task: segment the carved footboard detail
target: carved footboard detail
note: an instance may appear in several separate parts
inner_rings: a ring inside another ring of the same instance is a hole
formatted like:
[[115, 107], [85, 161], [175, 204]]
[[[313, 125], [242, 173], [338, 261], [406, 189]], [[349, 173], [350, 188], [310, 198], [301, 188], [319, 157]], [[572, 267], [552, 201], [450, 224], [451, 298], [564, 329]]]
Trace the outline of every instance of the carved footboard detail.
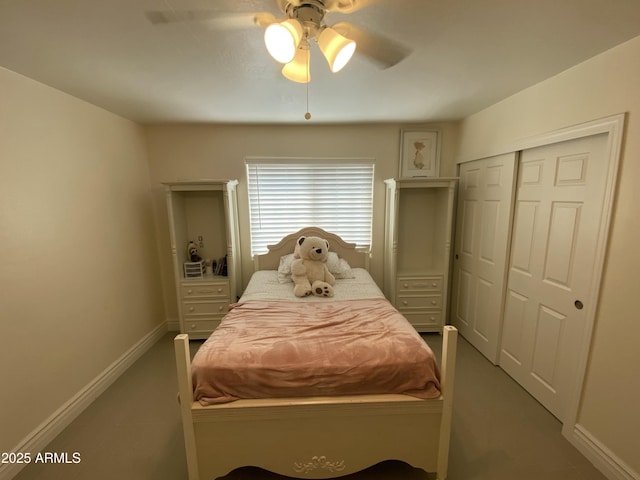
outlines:
[[339, 472], [345, 469], [345, 464], [344, 460], [341, 460], [333, 462], [329, 461], [325, 456], [313, 456], [309, 462], [295, 462], [293, 467], [296, 473], [309, 473], [318, 469], [324, 469], [330, 472]]

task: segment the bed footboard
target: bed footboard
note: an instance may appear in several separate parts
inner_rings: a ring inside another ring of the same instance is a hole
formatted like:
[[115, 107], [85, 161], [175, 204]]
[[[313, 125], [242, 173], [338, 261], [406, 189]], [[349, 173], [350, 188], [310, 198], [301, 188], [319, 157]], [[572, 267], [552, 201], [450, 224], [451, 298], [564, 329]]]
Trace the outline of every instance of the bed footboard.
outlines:
[[187, 334], [177, 335], [174, 342], [176, 355], [183, 425], [189, 480], [212, 480], [242, 466], [257, 466], [278, 474], [301, 478], [333, 478], [356, 472], [385, 460], [400, 460], [426, 471], [436, 471], [438, 480], [444, 480], [447, 475], [457, 334], [455, 327], [446, 326], [444, 330], [441, 366], [442, 378], [442, 394], [438, 399], [423, 400], [403, 395], [373, 395], [251, 400], [239, 400], [231, 403], [204, 407], [192, 400], [192, 388], [189, 343]]

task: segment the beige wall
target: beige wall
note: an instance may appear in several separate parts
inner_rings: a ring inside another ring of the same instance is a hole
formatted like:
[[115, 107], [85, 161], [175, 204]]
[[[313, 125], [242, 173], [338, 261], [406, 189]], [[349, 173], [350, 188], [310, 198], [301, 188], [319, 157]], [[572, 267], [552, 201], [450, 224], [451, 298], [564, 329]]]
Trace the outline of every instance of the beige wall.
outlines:
[[3, 345], [0, 349], [0, 451], [11, 451], [47, 418], [164, 320], [158, 272], [153, 205], [149, 191], [149, 176], [144, 132], [138, 125], [5, 69], [0, 68], [0, 319]]
[[[169, 320], [176, 320], [175, 290], [172, 281], [166, 213], [161, 182], [174, 180], [207, 178], [214, 179], [239, 179], [238, 191], [240, 224], [240, 235], [242, 242], [243, 278], [245, 285], [253, 270], [249, 241], [249, 222], [244, 159], [248, 156], [285, 157], [366, 157], [375, 158], [374, 213], [371, 270], [372, 275], [382, 288], [383, 269], [382, 261], [384, 226], [384, 179], [397, 176], [401, 125], [361, 125], [323, 126], [310, 124], [302, 126], [258, 126], [168, 125], [147, 127], [152, 185], [158, 210], [161, 214], [158, 222], [162, 256], [163, 278]], [[457, 138], [457, 124], [430, 125], [441, 128], [443, 135], [441, 176], [455, 176], [455, 146]]]
[[578, 422], [597, 440], [636, 472], [640, 472], [640, 458], [637, 453], [640, 424], [640, 347], [640, 322], [636, 300], [639, 292], [640, 250], [636, 249], [640, 233], [640, 201], [638, 183], [640, 175], [640, 41], [639, 37], [465, 119], [461, 126], [459, 158], [468, 160], [500, 152], [511, 142], [542, 133], [628, 111], [616, 200], [599, 306]]

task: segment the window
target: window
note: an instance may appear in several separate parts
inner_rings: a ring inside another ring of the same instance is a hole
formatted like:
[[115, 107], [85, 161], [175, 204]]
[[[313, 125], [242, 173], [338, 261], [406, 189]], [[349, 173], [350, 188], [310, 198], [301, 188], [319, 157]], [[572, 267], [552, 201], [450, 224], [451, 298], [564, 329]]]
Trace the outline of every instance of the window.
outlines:
[[355, 243], [358, 248], [368, 249], [371, 244], [374, 165], [373, 159], [292, 159], [248, 158], [246, 162], [250, 213], [252, 255], [266, 253], [268, 245], [275, 244], [286, 235], [308, 226], [316, 226], [339, 235], [347, 242]]

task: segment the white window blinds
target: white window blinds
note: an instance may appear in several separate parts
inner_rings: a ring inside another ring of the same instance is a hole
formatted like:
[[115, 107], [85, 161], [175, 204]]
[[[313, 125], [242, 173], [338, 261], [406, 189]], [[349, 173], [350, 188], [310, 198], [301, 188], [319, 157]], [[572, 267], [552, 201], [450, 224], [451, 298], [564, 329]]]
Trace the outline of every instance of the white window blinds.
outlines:
[[358, 248], [368, 249], [371, 243], [374, 165], [373, 159], [279, 159], [249, 158], [246, 160], [250, 214], [252, 255], [266, 253], [268, 245], [275, 244], [283, 237], [307, 226], [315, 226], [339, 235], [347, 242], [355, 243]]

